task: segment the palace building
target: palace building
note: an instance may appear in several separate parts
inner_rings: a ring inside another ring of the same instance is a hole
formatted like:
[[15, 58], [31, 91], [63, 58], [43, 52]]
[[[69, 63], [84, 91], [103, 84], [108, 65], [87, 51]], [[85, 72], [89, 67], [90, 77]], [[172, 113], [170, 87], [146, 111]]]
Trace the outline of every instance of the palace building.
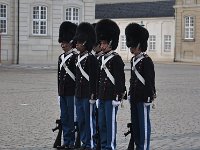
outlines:
[[132, 55], [126, 46], [126, 42], [124, 30], [129, 23], [134, 22], [138, 23], [148, 29], [149, 33], [149, 37], [147, 53], [151, 56], [154, 61], [166, 61], [171, 62], [175, 61], [186, 62], [200, 62], [200, 36], [200, 0], [116, 0], [27, 0], [0, 0], [0, 64], [57, 64], [57, 59], [62, 50], [58, 42], [59, 26], [64, 21], [71, 21], [77, 24], [83, 21], [93, 23], [101, 19], [106, 18], [114, 20], [119, 26], [121, 31], [117, 51], [122, 57], [124, 61], [129, 61]]

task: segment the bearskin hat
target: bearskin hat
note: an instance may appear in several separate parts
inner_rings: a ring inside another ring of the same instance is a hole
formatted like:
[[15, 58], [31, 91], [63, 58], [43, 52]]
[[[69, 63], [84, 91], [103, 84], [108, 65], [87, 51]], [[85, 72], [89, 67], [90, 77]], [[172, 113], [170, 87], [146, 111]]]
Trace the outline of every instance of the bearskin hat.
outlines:
[[117, 48], [119, 39], [120, 30], [117, 24], [113, 21], [109, 19], [103, 19], [98, 22], [97, 21], [96, 27], [97, 41], [99, 42], [103, 40], [107, 41], [108, 43], [112, 42], [111, 44], [112, 50], [115, 50]]
[[127, 47], [134, 47], [135, 49], [140, 42], [140, 47], [143, 52], [147, 50], [147, 42], [149, 37], [149, 33], [147, 29], [146, 29], [140, 25], [136, 23], [131, 23], [126, 27], [125, 31], [126, 39], [126, 43]]
[[[59, 34], [58, 42], [60, 43], [64, 41], [68, 42], [69, 43], [72, 39], [73, 41], [74, 36], [76, 31], [77, 25], [71, 22], [67, 21], [64, 22], [60, 25]], [[74, 43], [73, 48], [75, 45]]]
[[85, 43], [86, 48], [89, 52], [92, 51], [94, 44], [95, 46], [96, 40], [96, 33], [94, 28], [90, 23], [86, 22], [81, 22], [83, 23], [80, 23], [76, 30], [76, 33], [74, 39], [77, 43], [77, 41]]
[[91, 25], [95, 28], [96, 27], [96, 23], [94, 23]]
[[[92, 25], [95, 31], [95, 35], [96, 33], [96, 23], [93, 23]], [[95, 45], [96, 47], [98, 44], [97, 39]]]

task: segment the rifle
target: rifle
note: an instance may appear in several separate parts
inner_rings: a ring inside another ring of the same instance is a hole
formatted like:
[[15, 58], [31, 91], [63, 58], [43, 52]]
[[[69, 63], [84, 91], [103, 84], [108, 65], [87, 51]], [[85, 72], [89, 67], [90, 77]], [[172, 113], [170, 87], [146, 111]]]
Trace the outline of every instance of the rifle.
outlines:
[[74, 122], [75, 129], [71, 132], [74, 133], [76, 132], [77, 133], [75, 141], [75, 148], [80, 148], [81, 147], [80, 134], [78, 126], [78, 122]]
[[57, 126], [51, 130], [53, 131], [53, 132], [57, 130], [58, 130], [58, 133], [55, 141], [53, 145], [53, 148], [57, 148], [57, 147], [61, 146], [61, 141], [62, 131], [62, 127], [61, 120], [59, 119], [56, 120], [56, 124]]
[[125, 137], [130, 134], [131, 134], [130, 140], [128, 146], [127, 150], [134, 150], [134, 139], [132, 133], [133, 132], [132, 123], [128, 123], [127, 126], [129, 128], [128, 132], [124, 133], [124, 135]]
[[96, 149], [94, 150], [101, 150], [101, 146], [100, 135], [99, 131], [98, 118], [98, 110], [97, 106], [95, 110], [95, 114], [96, 118], [95, 116], [96, 120], [96, 132], [93, 136], [93, 138], [96, 144]]

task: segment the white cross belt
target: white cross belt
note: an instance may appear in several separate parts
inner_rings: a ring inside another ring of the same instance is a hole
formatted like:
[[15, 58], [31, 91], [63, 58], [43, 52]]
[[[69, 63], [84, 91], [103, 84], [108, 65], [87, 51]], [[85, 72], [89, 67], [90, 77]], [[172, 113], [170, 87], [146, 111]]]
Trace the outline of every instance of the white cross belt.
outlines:
[[88, 53], [85, 54], [85, 55], [80, 58], [80, 55], [78, 55], [78, 61], [76, 65], [77, 66], [78, 66], [81, 73], [86, 79], [88, 82], [89, 80], [89, 76], [88, 75], [83, 69], [81, 65], [81, 61], [85, 59], [88, 55]]
[[63, 53], [63, 55], [61, 55], [61, 59], [62, 61], [60, 65], [60, 71], [63, 66], [65, 70], [68, 75], [75, 81], [75, 76], [65, 63], [73, 54], [74, 53], [69, 53], [71, 54], [68, 54], [65, 58]]
[[102, 60], [101, 71], [103, 68], [107, 76], [114, 85], [115, 85], [115, 79], [114, 78], [106, 66], [106, 63], [113, 57], [115, 56], [111, 54], [112, 55], [108, 56], [105, 60], [103, 55]]
[[135, 73], [137, 77], [140, 81], [142, 83], [144, 84], [142, 85], [145, 85], [145, 81], [143, 77], [141, 75], [137, 70], [135, 66], [137, 66], [135, 65], [145, 57], [143, 56], [142, 56], [135, 61], [133, 59], [133, 65], [132, 69]]

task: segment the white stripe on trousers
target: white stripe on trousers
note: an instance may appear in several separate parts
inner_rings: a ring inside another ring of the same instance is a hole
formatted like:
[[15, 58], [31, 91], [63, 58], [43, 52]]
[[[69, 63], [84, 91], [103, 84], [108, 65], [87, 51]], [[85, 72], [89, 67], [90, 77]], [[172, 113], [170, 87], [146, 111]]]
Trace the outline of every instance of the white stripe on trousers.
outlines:
[[148, 133], [147, 129], [148, 131], [147, 126], [147, 105], [146, 107], [144, 103], [144, 129], [145, 133], [144, 146], [144, 150], [148, 149], [147, 148], [147, 131]]
[[90, 104], [90, 124], [91, 138], [91, 148], [94, 148], [93, 135], [94, 134], [93, 131], [93, 120], [92, 116], [93, 112], [93, 104]]
[[76, 102], [75, 97], [74, 95], [74, 122], [78, 121], [77, 120], [76, 107], [75, 100]]
[[112, 139], [111, 144], [112, 150], [115, 150], [114, 146], [115, 136], [115, 106], [113, 106], [112, 115]]

